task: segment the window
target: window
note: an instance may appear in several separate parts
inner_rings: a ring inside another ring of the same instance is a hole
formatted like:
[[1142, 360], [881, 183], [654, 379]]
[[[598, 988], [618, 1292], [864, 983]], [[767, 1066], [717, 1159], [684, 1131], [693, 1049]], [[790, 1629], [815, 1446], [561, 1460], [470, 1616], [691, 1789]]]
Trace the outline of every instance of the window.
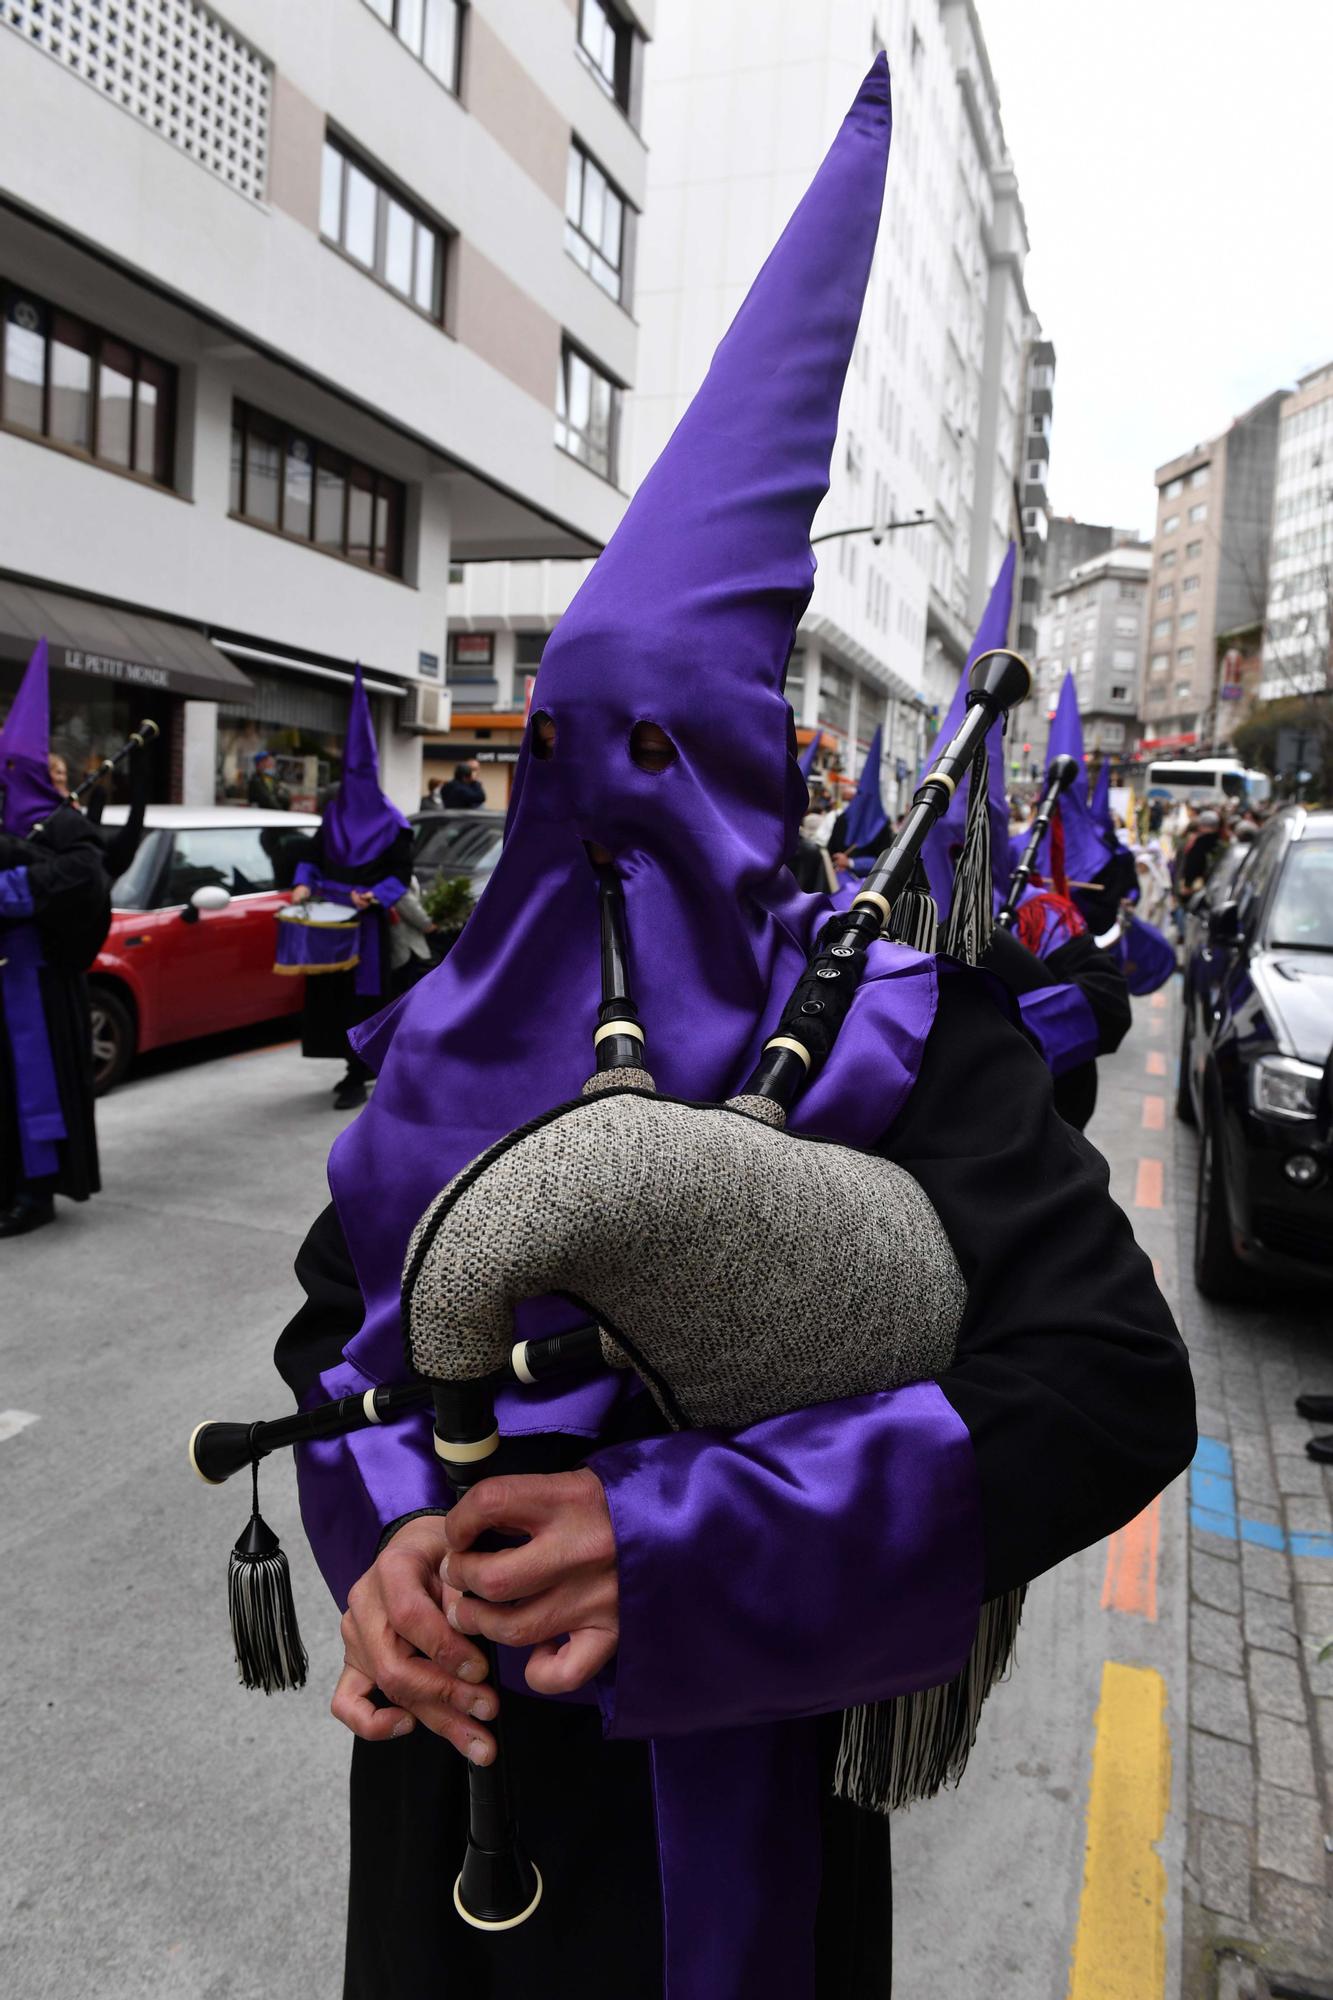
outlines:
[[266, 829], [246, 827], [209, 827], [175, 832], [170, 860], [154, 900], [159, 908], [186, 904], [199, 888], [217, 886], [236, 896], [270, 892], [276, 887], [274, 864], [262, 841]]
[[622, 110], [629, 111], [633, 31], [629, 24], [607, 0], [580, 0], [578, 49], [598, 83]]
[[1175, 685], [1175, 692], [1176, 698], [1190, 698], [1192, 684], [1190, 680], [1186, 679], [1177, 681]]
[[1112, 702], [1124, 702], [1130, 699], [1130, 691], [1127, 684], [1112, 684], [1110, 688], [1110, 698]]
[[1207, 503], [1197, 503], [1189, 509], [1188, 517], [1190, 524], [1197, 524], [1207, 519]]
[[1187, 645], [1179, 647], [1176, 654], [1177, 665], [1181, 667], [1193, 665], [1195, 657], [1195, 647]]
[[454, 94], [458, 93], [463, 7], [459, 0], [366, 0], [373, 12], [396, 33], [401, 42]]
[[1183, 491], [1184, 485], [1183, 477], [1174, 479], [1162, 489], [1162, 498], [1167, 500], [1175, 498]]
[[1161, 530], [1162, 534], [1171, 534], [1178, 529], [1180, 522], [1180, 517], [1178, 513], [1169, 516], [1162, 523]]
[[1180, 631], [1192, 629], [1198, 624], [1198, 611], [1191, 610], [1181, 613], [1178, 622], [1178, 627]]
[[1191, 488], [1196, 488], [1207, 482], [1209, 475], [1209, 469], [1206, 465], [1193, 469], [1188, 478], [1188, 483]]
[[235, 517], [270, 528], [290, 538], [395, 576], [402, 576], [405, 487], [247, 405], [233, 405], [230, 512]]
[[1185, 547], [1185, 557], [1187, 561], [1200, 559], [1203, 551], [1203, 544], [1201, 540], [1188, 541]]
[[1124, 740], [1124, 724], [1117, 722], [1108, 722], [1101, 725], [1100, 733], [1102, 743], [1106, 748], [1123, 746]]
[[1119, 600], [1125, 602], [1138, 603], [1140, 598], [1140, 585], [1122, 582], [1119, 586], [1118, 593]]
[[1197, 592], [1200, 586], [1200, 579], [1198, 575], [1185, 576], [1182, 582], [1182, 594], [1189, 594]]
[[1115, 623], [1115, 630], [1118, 636], [1133, 637], [1138, 635], [1138, 621], [1134, 616], [1116, 616]]
[[1160, 552], [1158, 559], [1158, 569], [1173, 567], [1177, 559], [1177, 551], [1172, 549]]
[[568, 341], [563, 344], [557, 390], [555, 443], [607, 479], [615, 479], [620, 390], [616, 385]]
[[1152, 628], [1152, 637], [1157, 638], [1168, 636], [1172, 628], [1172, 619], [1168, 616], [1154, 621]]
[[1112, 655], [1112, 665], [1114, 669], [1122, 671], [1132, 671], [1136, 663], [1136, 658], [1134, 650], [1129, 648], [1114, 648]]
[[1164, 674], [1169, 666], [1169, 654], [1159, 654], [1153, 656], [1150, 662], [1150, 671], [1155, 675]]
[[443, 318], [446, 234], [342, 148], [326, 138], [324, 146], [320, 212], [320, 234], [438, 324]]
[[1172, 600], [1175, 594], [1175, 587], [1172, 582], [1160, 584], [1157, 591], [1157, 598], [1159, 602], [1166, 602]]
[[2, 394], [0, 417], [5, 425], [45, 437], [90, 458], [168, 487], [172, 484], [176, 371], [170, 366], [23, 292], [10, 288], [4, 293]]
[[608, 295], [620, 302], [623, 298], [626, 203], [593, 158], [575, 140], [570, 146], [567, 175], [565, 247], [572, 257]]

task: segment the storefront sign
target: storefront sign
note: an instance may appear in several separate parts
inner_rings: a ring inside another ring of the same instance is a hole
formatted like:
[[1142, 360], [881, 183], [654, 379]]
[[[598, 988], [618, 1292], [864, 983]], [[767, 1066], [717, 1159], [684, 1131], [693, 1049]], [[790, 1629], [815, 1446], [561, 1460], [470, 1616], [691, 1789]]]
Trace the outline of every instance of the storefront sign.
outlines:
[[170, 670], [102, 654], [96, 654], [73, 648], [65, 648], [63, 663], [68, 669], [131, 684], [166, 690], [171, 686]]
[[418, 669], [422, 678], [434, 681], [439, 679], [440, 660], [438, 655], [429, 652], [421, 651], [418, 656]]

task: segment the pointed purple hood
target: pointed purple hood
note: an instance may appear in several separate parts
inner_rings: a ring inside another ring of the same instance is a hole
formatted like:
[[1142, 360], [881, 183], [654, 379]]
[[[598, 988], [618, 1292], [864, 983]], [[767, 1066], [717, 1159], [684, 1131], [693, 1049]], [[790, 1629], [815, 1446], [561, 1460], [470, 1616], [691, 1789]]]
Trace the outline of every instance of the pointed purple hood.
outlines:
[[1096, 828], [1110, 841], [1117, 842], [1117, 835], [1109, 801], [1111, 760], [1104, 753], [1090, 799], [1090, 816]]
[[48, 646], [42, 637], [33, 652], [0, 734], [0, 786], [3, 790], [3, 832], [25, 837], [36, 823], [64, 803], [64, 796], [51, 781], [48, 762], [49, 748]]
[[[942, 747], [963, 722], [970, 666], [984, 653], [1007, 647], [1016, 561], [1016, 545], [1011, 541], [996, 578], [958, 686], [923, 769], [927, 768], [936, 748]], [[963, 786], [928, 836], [923, 851], [923, 861], [931, 892], [941, 919], [946, 918], [952, 897], [955, 863], [965, 835], [968, 788]], [[1002, 725], [998, 720], [988, 735], [992, 879], [1001, 897], [1007, 891], [1009, 877], [1008, 809]]]
[[881, 729], [877, 727], [864, 764], [856, 792], [848, 809], [844, 837], [845, 845], [849, 849], [874, 841], [883, 831], [887, 818], [882, 799], [880, 784], [882, 755], [881, 744]]
[[[1079, 776], [1059, 800], [1059, 811], [1065, 835], [1065, 868], [1069, 882], [1092, 882], [1116, 850], [1116, 840], [1103, 832], [1093, 815], [1089, 802], [1082, 730], [1074, 674], [1068, 671], [1062, 684], [1048, 740], [1047, 769], [1058, 755], [1071, 755], [1077, 763]], [[1037, 852], [1037, 871], [1050, 879], [1050, 840], [1048, 835]]]
[[[329, 1176], [369, 1308], [348, 1357], [373, 1375], [401, 1366], [398, 1283], [406, 1240], [418, 1217], [455, 1170], [520, 1123], [576, 1095], [593, 1066], [591, 1036], [600, 990], [595, 884], [583, 843], [594, 840], [613, 851], [624, 886], [631, 975], [653, 1075], [664, 1092], [714, 1101], [740, 1085], [778, 1016], [828, 902], [799, 893], [785, 865], [807, 802], [783, 680], [793, 638], [813, 584], [810, 523], [827, 487], [842, 393], [875, 247], [890, 138], [889, 72], [877, 58], [821, 168], [726, 334], [701, 387], [545, 649], [518, 765], [503, 855], [457, 945], [438, 969], [354, 1038], [380, 1077], [372, 1102], [334, 1146]], [[802, 1101], [796, 1122], [869, 1145], [904, 1099], [934, 1006], [934, 967], [918, 955], [879, 945], [837, 1051]], [[665, 730], [677, 752], [665, 770], [636, 763], [633, 731], [644, 720]], [[544, 717], [555, 727], [550, 751], [536, 732]], [[894, 1005], [876, 1008], [887, 982]]]
[[799, 767], [802, 777], [808, 780], [813, 770], [815, 760], [822, 743], [823, 733], [821, 729], [816, 729], [811, 741], [799, 757]]
[[379, 786], [377, 747], [370, 707], [357, 663], [341, 782], [337, 793], [324, 812], [322, 826], [324, 859], [328, 872], [335, 876], [339, 868], [359, 868], [374, 862], [410, 824], [403, 814], [386, 798]]

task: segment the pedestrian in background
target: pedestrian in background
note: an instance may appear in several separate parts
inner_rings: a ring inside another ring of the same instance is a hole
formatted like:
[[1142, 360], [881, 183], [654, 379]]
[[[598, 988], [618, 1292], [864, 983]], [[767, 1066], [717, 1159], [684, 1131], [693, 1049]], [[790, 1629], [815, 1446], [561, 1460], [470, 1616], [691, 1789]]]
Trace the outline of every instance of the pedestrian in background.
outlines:
[[251, 775], [247, 787], [247, 797], [249, 805], [269, 810], [288, 811], [291, 803], [290, 792], [276, 777], [272, 752], [262, 750], [254, 756]]
[[32, 658], [0, 736], [3, 800], [0, 836], [0, 1237], [26, 1234], [55, 1220], [54, 1195], [83, 1201], [100, 1188], [93, 1101], [91, 1032], [86, 972], [104, 942], [110, 923], [109, 883], [98, 831], [66, 799], [51, 778], [46, 640], [42, 640]]
[[467, 760], [456, 765], [454, 776], [439, 794], [437, 802], [440, 807], [451, 810], [479, 808], [485, 804], [485, 793], [478, 776], [479, 768], [475, 760]]
[[420, 801], [419, 810], [423, 812], [431, 812], [440, 809], [440, 800], [441, 784], [438, 778], [430, 780]]

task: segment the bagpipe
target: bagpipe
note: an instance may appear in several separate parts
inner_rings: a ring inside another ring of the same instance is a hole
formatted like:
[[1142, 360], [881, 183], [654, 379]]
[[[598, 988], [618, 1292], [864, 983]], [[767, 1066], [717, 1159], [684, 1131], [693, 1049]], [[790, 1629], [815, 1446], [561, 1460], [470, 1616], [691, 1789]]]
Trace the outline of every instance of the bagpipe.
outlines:
[[1078, 776], [1079, 766], [1077, 760], [1068, 754], [1055, 757], [1048, 770], [1046, 786], [1018, 863], [1011, 878], [1002, 906], [996, 917], [997, 926], [1007, 931], [1014, 929], [1022, 896], [1036, 870], [1036, 859], [1041, 843], [1049, 828], [1059, 798], [1073, 783]]
[[76, 788], [68, 793], [67, 802], [72, 806], [79, 806], [84, 798], [103, 780], [113, 775], [121, 763], [131, 757], [136, 750], [143, 750], [161, 734], [158, 723], [146, 717], [119, 749], [110, 756], [103, 759], [96, 769], [87, 775]]
[[[963, 722], [923, 777], [904, 825], [847, 910], [829, 918], [747, 1082], [726, 1104], [698, 1103], [657, 1093], [632, 992], [621, 889], [612, 864], [595, 868], [600, 915], [601, 997], [594, 1036], [595, 1069], [580, 1094], [491, 1145], [441, 1190], [415, 1227], [402, 1276], [402, 1322], [414, 1382], [371, 1390], [270, 1424], [199, 1425], [189, 1446], [196, 1472], [216, 1484], [276, 1447], [345, 1433], [430, 1404], [435, 1452], [456, 1498], [484, 1477], [499, 1442], [495, 1396], [508, 1379], [531, 1381], [591, 1363], [636, 1370], [670, 1426], [736, 1429], [786, 1412], [936, 1377], [950, 1366], [968, 1296], [939, 1217], [916, 1181], [888, 1158], [786, 1129], [788, 1116], [831, 1052], [879, 939], [916, 930], [913, 884], [924, 839], [970, 776], [965, 857], [974, 910], [954, 898], [943, 949], [974, 958], [991, 930], [986, 735], [1031, 688], [1030, 669], [1016, 653], [991, 651], [974, 662]], [[931, 1793], [962, 1771], [985, 1696], [1010, 1659], [1022, 1595], [1016, 1591], [984, 1604], [971, 1657], [953, 1682], [846, 1712], [834, 1789], [881, 1812]], [[541, 1876], [518, 1840], [501, 1713], [492, 1764], [469, 1767], [469, 1839], [453, 1902], [475, 1928], [507, 1929], [526, 1920], [541, 1899]], [[272, 1575], [277, 1543], [256, 1514], [232, 1554], [233, 1619], [241, 1677], [249, 1685], [282, 1686], [287, 1654], [305, 1673], [293, 1616]], [[514, 1311], [525, 1299], [561, 1294], [590, 1315], [590, 1325], [514, 1348]], [[812, 1260], [809, 1234], [825, 1229], [838, 1255]]]

